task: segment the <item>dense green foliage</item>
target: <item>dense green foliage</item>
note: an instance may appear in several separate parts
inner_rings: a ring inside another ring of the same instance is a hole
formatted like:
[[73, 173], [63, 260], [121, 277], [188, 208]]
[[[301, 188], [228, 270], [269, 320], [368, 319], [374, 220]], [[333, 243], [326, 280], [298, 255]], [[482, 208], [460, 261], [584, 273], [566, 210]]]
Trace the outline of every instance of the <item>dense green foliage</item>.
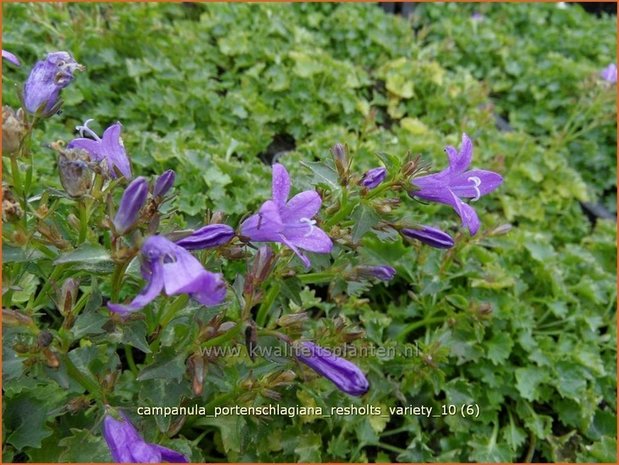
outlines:
[[[616, 461], [616, 354], [615, 221], [589, 222], [579, 202], [601, 203], [614, 210], [616, 169], [616, 88], [600, 80], [597, 73], [617, 56], [615, 19], [589, 16], [578, 7], [540, 4], [470, 5], [420, 5], [411, 21], [388, 15], [372, 4], [190, 4], [3, 4], [3, 47], [20, 56], [23, 66], [3, 72], [3, 103], [18, 107], [17, 84], [25, 81], [30, 65], [52, 50], [68, 50], [87, 68], [64, 93], [63, 113], [46, 121], [34, 134], [34, 192], [60, 187], [49, 142], [72, 139], [75, 126], [92, 117], [97, 132], [120, 119], [125, 143], [136, 173], [151, 175], [173, 167], [178, 173], [173, 210], [161, 229], [202, 225], [208, 211], [224, 211], [232, 227], [270, 195], [270, 164], [275, 157], [289, 168], [299, 190], [318, 184], [323, 193], [334, 195], [340, 187], [314, 161], [333, 166], [328, 149], [337, 141], [348, 145], [358, 174], [383, 162], [393, 174], [409, 153], [419, 154], [437, 169], [447, 166], [443, 145], [458, 145], [463, 130], [475, 140], [474, 165], [504, 174], [503, 187], [476, 203], [483, 229], [474, 237], [456, 227], [458, 220], [448, 207], [415, 203], [403, 192], [398, 212], [452, 231], [458, 242], [449, 252], [405, 244], [396, 236], [373, 229], [372, 214], [360, 206], [353, 214], [353, 235], [364, 236], [361, 261], [394, 265], [399, 276], [388, 284], [348, 283], [328, 270], [344, 269], [351, 258], [343, 253], [330, 269], [325, 258], [313, 259], [316, 273], [326, 273], [326, 284], [294, 275], [267, 289], [266, 326], [274, 327], [279, 315], [307, 310], [310, 317], [298, 331], [325, 345], [337, 345], [363, 331], [358, 346], [419, 347], [418, 356], [355, 358], [373, 384], [367, 396], [353, 400], [319, 377], [278, 389], [282, 405], [432, 406], [478, 404], [480, 416], [414, 417], [197, 417], [145, 417], [139, 425], [146, 438], [184, 452], [194, 461]], [[61, 367], [49, 368], [42, 356], [25, 358], [15, 346], [31, 344], [37, 336], [22, 327], [3, 328], [4, 461], [110, 461], [98, 424], [102, 413], [62, 361], [71, 359], [85, 385], [109, 384], [110, 374], [123, 367], [106, 400], [131, 412], [137, 405], [257, 405], [275, 403], [263, 394], [273, 371], [298, 368], [288, 359], [220, 358], [209, 365], [202, 397], [194, 397], [186, 367], [196, 308], [181, 297], [170, 299], [178, 312], [163, 329], [149, 318], [115, 326], [102, 303], [109, 291], [94, 275], [110, 276], [112, 269], [91, 251], [54, 261], [43, 249], [27, 256], [5, 226], [3, 256], [3, 305], [25, 310], [41, 328], [52, 332]], [[67, 329], [53, 299], [55, 283], [69, 276], [80, 278], [82, 311]], [[245, 267], [220, 256], [208, 257], [233, 283]], [[73, 234], [62, 201], [52, 219], [68, 239]], [[134, 295], [142, 283], [135, 269], [122, 288], [125, 298]], [[507, 118], [514, 131], [500, 131], [495, 124], [495, 114]], [[130, 367], [120, 343], [133, 347], [137, 366]], [[237, 317], [240, 305], [230, 297], [226, 317]], [[199, 320], [207, 323], [216, 311], [200, 310]], [[274, 339], [261, 335], [260, 344], [275, 345]], [[477, 7], [484, 20], [470, 18]], [[164, 298], [151, 307], [164, 309]]]

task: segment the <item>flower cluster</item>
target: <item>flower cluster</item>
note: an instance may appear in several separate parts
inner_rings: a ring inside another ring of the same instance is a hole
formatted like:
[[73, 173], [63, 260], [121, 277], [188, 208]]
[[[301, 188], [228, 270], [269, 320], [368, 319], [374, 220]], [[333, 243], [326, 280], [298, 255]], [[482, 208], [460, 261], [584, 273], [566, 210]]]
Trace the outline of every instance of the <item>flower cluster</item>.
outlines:
[[[80, 203], [81, 213], [87, 219], [90, 206], [96, 200], [106, 207], [101, 224], [106, 228], [105, 238], [97, 236], [96, 240], [102, 243], [109, 239], [115, 269], [107, 306], [114, 324], [122, 325], [158, 298], [185, 294], [202, 306], [213, 307], [225, 304], [228, 286], [222, 273], [207, 269], [213, 262], [204, 259], [203, 251], [232, 260], [248, 257], [248, 250], [257, 249], [251, 268], [236, 289], [241, 309], [239, 321], [222, 322], [223, 312], [205, 329], [200, 327], [198, 344], [233, 327], [244, 328], [246, 344], [250, 354], [257, 343], [260, 318], [252, 316], [252, 308], [265, 299], [260, 287], [268, 280], [299, 274], [292, 261], [297, 257], [307, 271], [312, 265], [311, 254], [338, 255], [344, 249], [355, 262], [326, 276], [332, 277], [342, 270], [341, 277], [350, 281], [379, 281], [385, 283], [395, 279], [398, 270], [385, 264], [357, 263], [357, 243], [344, 233], [337, 220], [350, 220], [346, 197], [335, 199], [314, 188], [291, 195], [293, 185], [289, 172], [281, 162], [272, 165], [272, 196], [235, 228], [224, 223], [223, 214], [210, 215], [207, 222], [193, 231], [160, 229], [160, 221], [166, 214], [163, 205], [172, 198], [176, 172], [168, 169], [151, 182], [144, 176], [134, 176], [130, 160], [121, 137], [122, 125], [116, 122], [107, 127], [100, 136], [88, 126], [93, 120], [89, 119], [75, 129], [80, 135], [68, 143], [57, 147], [59, 175], [63, 188], [70, 199]], [[412, 160], [396, 172], [380, 165], [357, 177], [351, 169], [352, 160], [345, 145], [337, 144], [331, 149], [342, 189], [374, 208], [383, 226], [396, 230], [406, 240], [416, 240], [439, 249], [452, 248], [456, 242], [449, 234], [433, 226], [394, 220], [390, 206], [400, 204], [400, 199], [379, 197], [403, 190], [414, 198], [452, 206], [472, 236], [478, 232], [481, 223], [474, 209], [462, 199], [476, 200], [500, 187], [503, 178], [495, 172], [471, 168], [473, 145], [470, 137], [463, 133], [460, 150], [447, 145], [448, 167], [434, 174], [416, 168]], [[24, 135], [36, 120], [54, 115], [62, 104], [60, 93], [73, 81], [75, 71], [84, 69], [68, 52], [53, 52], [33, 67], [23, 89], [23, 108], [16, 112], [3, 109], [3, 138], [11, 155], [19, 151]], [[278, 337], [299, 349], [296, 359], [333, 383], [336, 388], [350, 396], [363, 396], [371, 387], [366, 375], [357, 365], [302, 337], [297, 333], [292, 336], [277, 332]], [[145, 442], [125, 414], [113, 416], [106, 411], [103, 422], [103, 435], [116, 462], [188, 462], [184, 455], [161, 446]], [[121, 289], [126, 271], [134, 260], [139, 261], [143, 284], [140, 293], [122, 299]], [[204, 355], [199, 350], [187, 359], [194, 378], [194, 393], [200, 393], [204, 375]], [[304, 315], [285, 315], [279, 320], [282, 328], [302, 324]], [[87, 221], [79, 223], [81, 242], [89, 235]], [[64, 297], [75, 300], [78, 286], [74, 281]], [[19, 60], [9, 52], [3, 51], [3, 59], [19, 66]], [[123, 190], [115, 202], [114, 193], [120, 186]], [[46, 236], [55, 241], [52, 231], [45, 231]], [[66, 246], [58, 239], [54, 244], [59, 248]], [[333, 203], [329, 208], [323, 208], [323, 201]]]

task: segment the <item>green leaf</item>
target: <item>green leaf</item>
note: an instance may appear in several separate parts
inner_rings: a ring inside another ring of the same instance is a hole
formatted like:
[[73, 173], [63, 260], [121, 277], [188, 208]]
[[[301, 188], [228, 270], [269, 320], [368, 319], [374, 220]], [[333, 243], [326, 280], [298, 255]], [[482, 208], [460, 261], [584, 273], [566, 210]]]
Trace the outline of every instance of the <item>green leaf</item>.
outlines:
[[140, 350], [145, 353], [152, 353], [146, 339], [147, 331], [146, 323], [142, 320], [139, 321], [135, 321], [122, 327], [123, 334], [122, 338], [123, 342], [132, 346]]
[[2, 244], [2, 257], [3, 265], [7, 265], [12, 263], [16, 263], [33, 262], [38, 260], [44, 257], [43, 253], [36, 249], [27, 249], [15, 247], [6, 244]]
[[6, 410], [3, 416], [6, 430], [6, 442], [13, 445], [18, 450], [28, 447], [38, 448], [41, 444], [42, 440], [52, 434], [52, 430], [46, 424], [49, 417], [47, 407], [42, 401], [35, 399], [25, 393], [15, 396], [9, 400], [5, 398], [6, 406]]
[[548, 380], [548, 373], [543, 368], [531, 367], [524, 367], [515, 369], [516, 387], [523, 398], [531, 401], [539, 399], [539, 386]]
[[355, 209], [352, 214], [352, 218], [354, 222], [352, 230], [352, 239], [353, 243], [358, 243], [362, 237], [376, 225], [380, 221], [380, 217], [372, 207], [361, 203]]
[[312, 182], [316, 185], [321, 185], [332, 191], [339, 191], [341, 188], [338, 181], [338, 176], [335, 170], [320, 162], [301, 162], [302, 165], [310, 169], [314, 175]]
[[98, 273], [110, 273], [114, 268], [114, 264], [108, 251], [104, 247], [97, 245], [85, 244], [72, 251], [62, 254], [53, 262], [56, 266], [64, 264], [70, 264], [73, 269]]
[[299, 437], [298, 446], [294, 449], [298, 457], [298, 462], [303, 463], [317, 463], [321, 462], [322, 439], [319, 434], [306, 432]]
[[152, 379], [173, 379], [180, 381], [184, 374], [186, 369], [185, 362], [186, 354], [178, 354], [176, 350], [172, 349], [166, 349], [158, 354], [157, 355], [154, 363], [141, 370], [137, 378], [139, 382]]
[[94, 462], [107, 462], [111, 461], [111, 456], [106, 443], [102, 435], [94, 435], [91, 431], [87, 430], [71, 429], [72, 435], [61, 439], [59, 445], [65, 448], [58, 459], [63, 462], [77, 463]]
[[82, 313], [77, 317], [71, 329], [72, 334], [74, 339], [79, 339], [90, 334], [100, 334], [104, 332], [103, 326], [109, 321], [109, 315], [107, 315], [102, 312], [94, 311]]
[[502, 333], [502, 334], [497, 333], [493, 335], [492, 339], [487, 342], [487, 347], [488, 351], [487, 356], [495, 365], [501, 365], [508, 359], [513, 346], [513, 342], [509, 334]]
[[496, 441], [494, 437], [485, 437], [481, 435], [476, 435], [467, 443], [472, 449], [470, 456], [471, 461], [484, 463], [493, 462], [500, 462], [504, 463], [513, 461], [513, 454], [507, 445], [501, 441]]

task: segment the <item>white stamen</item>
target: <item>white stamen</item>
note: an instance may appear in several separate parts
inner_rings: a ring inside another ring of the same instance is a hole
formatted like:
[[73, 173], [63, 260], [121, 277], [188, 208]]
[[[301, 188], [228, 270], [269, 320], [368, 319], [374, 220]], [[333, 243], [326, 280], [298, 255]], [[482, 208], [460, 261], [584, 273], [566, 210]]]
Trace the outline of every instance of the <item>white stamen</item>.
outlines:
[[88, 124], [93, 121], [95, 120], [91, 118], [85, 121], [83, 125], [79, 126], [76, 126], [76, 130], [79, 131], [80, 136], [84, 138], [84, 132], [86, 132], [86, 134], [90, 136], [97, 141], [101, 140], [97, 134], [92, 130], [88, 127]]
[[314, 225], [316, 224], [316, 220], [312, 220], [304, 217], [299, 220], [301, 224], [302, 223], [306, 224], [309, 226], [309, 230], [305, 235], [304, 233], [304, 237], [308, 237], [312, 233], [314, 229]]
[[470, 177], [466, 180], [473, 182], [474, 186], [472, 187], [475, 189], [476, 195], [475, 197], [471, 199], [471, 202], [477, 201], [481, 197], [481, 193], [479, 187], [481, 185], [481, 181], [479, 177], [473, 176], [474, 177]]

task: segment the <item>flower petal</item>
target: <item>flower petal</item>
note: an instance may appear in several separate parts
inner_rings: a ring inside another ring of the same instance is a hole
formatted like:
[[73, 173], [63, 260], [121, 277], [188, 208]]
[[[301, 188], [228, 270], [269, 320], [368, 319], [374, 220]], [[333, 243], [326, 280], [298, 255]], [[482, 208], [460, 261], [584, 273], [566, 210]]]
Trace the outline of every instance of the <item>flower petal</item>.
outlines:
[[168, 296], [183, 293], [190, 293], [199, 291], [199, 285], [203, 279], [203, 275], [206, 271], [197, 259], [182, 247], [174, 245], [174, 250], [173, 254], [162, 255], [164, 287], [165, 292]]
[[157, 297], [161, 292], [164, 286], [164, 278], [163, 267], [159, 261], [155, 261], [151, 264], [150, 269], [151, 274], [147, 284], [137, 296], [128, 304], [122, 304], [108, 303], [107, 306], [110, 311], [124, 315], [138, 311]]
[[304, 224], [301, 228], [296, 227], [293, 229], [285, 229], [284, 234], [288, 242], [299, 248], [312, 252], [323, 253], [330, 253], [332, 249], [333, 245], [332, 241], [324, 231], [317, 227]]
[[462, 225], [468, 228], [470, 233], [472, 236], [476, 234], [480, 226], [480, 221], [474, 209], [469, 205], [460, 200], [460, 199], [455, 193], [451, 193], [453, 201], [450, 203], [456, 211], [460, 217], [462, 221]]
[[142, 440], [138, 432], [126, 416], [123, 413], [124, 420], [118, 420], [110, 415], [106, 415], [103, 422], [103, 435], [114, 461], [118, 463], [131, 463], [133, 460], [131, 449], [134, 443]]
[[191, 292], [191, 296], [205, 306], [214, 306], [223, 302], [226, 295], [226, 285], [221, 274], [212, 273], [205, 270], [194, 282], [193, 287], [195, 290]]
[[288, 201], [285, 207], [281, 211], [281, 218], [283, 223], [296, 222], [302, 218], [312, 219], [320, 209], [322, 202], [320, 195], [315, 191], [305, 191], [296, 195]]
[[130, 179], [131, 177], [131, 169], [129, 160], [122, 142], [121, 135], [122, 125], [118, 122], [105, 129], [101, 142], [102, 150], [107, 159], [111, 177], [115, 177], [114, 167], [116, 167], [125, 178]]
[[178, 452], [168, 448], [155, 444], [151, 444], [153, 448], [154, 448], [160, 453], [161, 457], [165, 462], [172, 463], [188, 463], [189, 459], [184, 455]]
[[129, 463], [160, 463], [162, 458], [161, 454], [157, 448], [155, 448], [153, 444], [149, 444], [142, 440], [140, 440], [131, 444], [131, 453], [132, 459]]
[[450, 190], [459, 197], [472, 198], [478, 198], [491, 192], [498, 188], [503, 181], [502, 176], [497, 173], [491, 171], [474, 169], [465, 172], [451, 179], [449, 186]]
[[411, 182], [416, 189], [409, 192], [410, 197], [417, 197], [429, 201], [450, 204], [451, 200], [451, 195], [448, 188], [450, 179], [450, 175], [449, 170], [444, 170], [435, 174], [414, 178]]
[[283, 165], [277, 163], [272, 166], [272, 200], [280, 207], [284, 206], [289, 195], [291, 184], [289, 174]]
[[471, 163], [473, 154], [473, 145], [471, 140], [466, 133], [463, 133], [462, 140], [459, 152], [457, 154], [452, 151], [453, 147], [446, 147], [446, 151], [450, 162], [450, 170], [454, 173], [460, 173], [466, 170]]
[[100, 143], [101, 142], [86, 138], [76, 138], [71, 141], [67, 146], [68, 149], [76, 148], [86, 150], [90, 154], [93, 161], [102, 161], [105, 157], [100, 148]]
[[302, 254], [294, 244], [287, 240], [285, 236], [282, 234], [280, 234], [280, 241], [278, 242], [281, 242], [288, 246], [299, 258], [302, 261], [306, 268], [308, 268], [311, 266], [311, 262], [309, 261], [308, 257]]
[[279, 235], [283, 229], [283, 225], [278, 208], [274, 201], [269, 200], [264, 203], [257, 214], [253, 215], [244, 221], [240, 227], [241, 231], [241, 235], [249, 238], [254, 241], [261, 242], [279, 242]]

